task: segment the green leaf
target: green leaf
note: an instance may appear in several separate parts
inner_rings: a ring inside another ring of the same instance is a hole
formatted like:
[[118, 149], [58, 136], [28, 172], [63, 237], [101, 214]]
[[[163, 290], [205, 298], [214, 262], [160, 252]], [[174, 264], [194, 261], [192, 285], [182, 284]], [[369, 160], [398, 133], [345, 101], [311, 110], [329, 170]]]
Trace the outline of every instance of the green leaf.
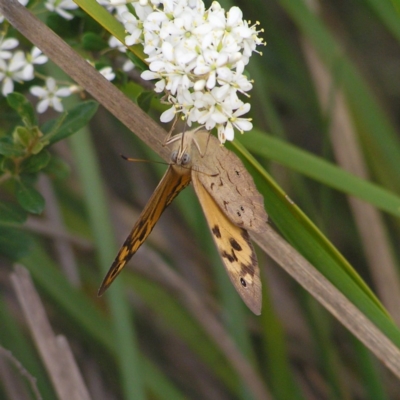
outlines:
[[128, 51], [126, 54], [131, 61], [132, 61], [138, 71], [142, 72], [148, 69], [148, 66], [140, 57], [133, 53]]
[[49, 162], [43, 170], [43, 172], [47, 173], [49, 176], [57, 179], [62, 180], [68, 177], [70, 173], [71, 170], [68, 164], [60, 158], [53, 156], [52, 155]]
[[38, 142], [32, 147], [31, 152], [34, 156], [35, 155], [39, 154], [43, 149], [43, 148], [49, 144], [50, 143], [46, 140]]
[[144, 91], [138, 96], [137, 101], [137, 102], [140, 107], [143, 111], [147, 112], [150, 110], [151, 102], [154, 96], [154, 92], [150, 91]]
[[27, 218], [27, 214], [25, 210], [24, 210], [19, 206], [17, 204], [4, 201], [0, 203], [0, 224], [21, 224], [25, 222]]
[[400, 0], [392, 0], [392, 3], [393, 5], [396, 10], [398, 16], [400, 16]]
[[19, 114], [26, 127], [31, 128], [37, 124], [37, 120], [36, 115], [31, 103], [21, 94], [16, 92], [14, 92], [7, 95], [7, 101], [10, 106]]
[[39, 154], [33, 155], [24, 161], [21, 166], [21, 171], [25, 173], [35, 173], [39, 171], [47, 166], [51, 158], [51, 157], [50, 153], [46, 150], [42, 150]]
[[0, 154], [9, 157], [19, 157], [24, 155], [25, 153], [25, 149], [19, 144], [17, 144], [13, 143], [10, 137], [4, 137], [0, 139]]
[[17, 126], [14, 130], [13, 135], [12, 133], [13, 141], [14, 143], [23, 146], [24, 148], [28, 147], [32, 140], [32, 130], [27, 128], [23, 126]]
[[[79, 27], [79, 22], [76, 18], [71, 20], [67, 20], [55, 13], [51, 13], [46, 20], [46, 25], [55, 32], [61, 37], [65, 40], [70, 38], [74, 38]], [[68, 10], [68, 13], [76, 14], [77, 10]]]
[[12, 260], [12, 261], [16, 261], [28, 255], [29, 252], [32, 245], [32, 240], [30, 236], [26, 233], [18, 229], [0, 226], [0, 255], [4, 256]]
[[24, 180], [25, 179], [21, 179], [16, 181], [17, 185], [16, 190], [16, 196], [19, 203], [26, 211], [36, 214], [40, 214], [43, 210], [45, 205], [45, 201], [41, 194], [29, 183]]
[[99, 35], [92, 32], [88, 32], [83, 35], [82, 40], [82, 44], [84, 49], [91, 51], [100, 51], [106, 48], [109, 48], [108, 43], [100, 36]]
[[98, 103], [92, 100], [90, 100], [79, 104], [72, 109], [65, 113], [61, 117], [46, 122], [42, 127], [42, 132], [45, 134], [43, 139], [48, 140], [50, 144], [52, 144], [69, 136], [76, 132], [87, 124], [98, 109]]
[[13, 159], [1, 156], [0, 161], [0, 171], [3, 172], [8, 172], [12, 175], [16, 173], [17, 168], [15, 163], [13, 160]]

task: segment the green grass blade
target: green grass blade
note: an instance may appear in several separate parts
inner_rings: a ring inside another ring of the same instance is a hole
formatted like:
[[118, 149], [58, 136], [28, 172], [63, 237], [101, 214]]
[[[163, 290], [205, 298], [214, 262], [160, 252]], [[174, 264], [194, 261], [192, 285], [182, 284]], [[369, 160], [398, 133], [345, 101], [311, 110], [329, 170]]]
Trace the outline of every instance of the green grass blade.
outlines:
[[255, 154], [267, 159], [275, 161], [298, 172], [330, 187], [341, 191], [347, 194], [353, 195], [374, 205], [382, 210], [390, 213], [395, 216], [400, 216], [400, 197], [377, 185], [359, 178], [323, 159], [273, 137], [254, 130], [251, 135], [245, 135], [240, 138], [240, 142], [244, 144], [247, 149]]

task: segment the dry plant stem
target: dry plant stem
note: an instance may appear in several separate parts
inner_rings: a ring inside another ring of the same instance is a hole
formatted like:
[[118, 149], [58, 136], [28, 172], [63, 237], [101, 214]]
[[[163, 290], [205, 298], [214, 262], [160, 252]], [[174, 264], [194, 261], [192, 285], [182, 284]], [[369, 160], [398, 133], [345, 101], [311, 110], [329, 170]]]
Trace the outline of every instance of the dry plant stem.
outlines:
[[93, 398], [97, 400], [118, 400], [116, 393], [112, 393], [113, 388], [110, 386], [108, 381], [104, 380], [104, 375], [102, 377], [101, 366], [93, 357], [87, 357], [83, 362], [81, 368], [85, 377], [86, 382], [90, 392]]
[[27, 221], [23, 227], [25, 229], [41, 235], [52, 239], [59, 238], [69, 242], [71, 244], [84, 251], [92, 251], [94, 247], [92, 242], [85, 238], [81, 236], [71, 234], [54, 226], [49, 226], [48, 223], [41, 218], [32, 216], [29, 216]]
[[[389, 243], [387, 234], [383, 220], [379, 212], [372, 205], [350, 196], [348, 198], [362, 242], [367, 261], [380, 298], [396, 322], [400, 327], [400, 279]], [[343, 93], [340, 89], [335, 89], [333, 107], [329, 109], [330, 98], [332, 91], [333, 79], [311, 46], [307, 41], [303, 41], [303, 47], [322, 106], [330, 117], [330, 127], [329, 131], [336, 159], [343, 168], [355, 175], [368, 180], [368, 173], [345, 101]]]
[[151, 268], [147, 265], [140, 265], [139, 272], [153, 281], [157, 281], [163, 286], [167, 286], [170, 292], [176, 297], [180, 297], [181, 302], [202, 327], [206, 333], [216, 344], [229, 362], [235, 370], [238, 376], [252, 392], [254, 399], [265, 400], [272, 399], [271, 395], [257, 372], [239, 350], [224, 327], [207, 306], [207, 297], [199, 294], [183, 279], [174, 271], [166, 265], [160, 257], [152, 252], [151, 263]]
[[373, 324], [334, 286], [305, 259], [283, 239], [268, 225], [262, 234], [257, 234], [251, 233], [252, 237], [259, 246], [330, 312], [337, 319], [382, 361], [399, 379], [400, 377], [400, 350]]
[[[81, 284], [74, 252], [70, 242], [62, 238], [55, 237], [53, 243], [55, 249], [58, 262], [71, 285], [78, 288]], [[57, 199], [53, 190], [50, 180], [47, 176], [42, 174], [39, 180], [39, 184], [40, 190], [44, 197], [46, 202], [46, 215], [48, 224], [53, 226], [56, 230], [65, 231], [65, 229], [60, 211], [58, 205]]]
[[16, 265], [15, 272], [11, 274], [12, 283], [35, 343], [50, 377], [57, 395], [60, 400], [90, 400], [89, 394], [86, 388], [70, 349], [64, 337], [60, 335], [56, 336], [53, 331], [47, 318], [45, 310], [36, 291], [28, 271], [24, 267]]
[[166, 160], [169, 160], [170, 151], [162, 146], [164, 142], [165, 131], [145, 113], [91, 66], [57, 35], [31, 13], [16, 0], [0, 0], [0, 13], [22, 34], [45, 53], [48, 57], [106, 108], [149, 146]]
[[[23, 400], [25, 399], [30, 400], [31, 396], [28, 392], [26, 386], [22, 384], [21, 377], [23, 377], [29, 382], [31, 390], [34, 395], [36, 400], [42, 400], [42, 397], [37, 387], [36, 380], [23, 366], [14, 356], [9, 350], [7, 350], [0, 346], [0, 378], [3, 382], [4, 391], [8, 394], [8, 398], [13, 399]], [[19, 373], [20, 376], [15, 375], [15, 370], [10, 366], [14, 366]]]
[[12, 367], [0, 353], [0, 389], [3, 394], [4, 392], [4, 398], [8, 399], [29, 400], [30, 396], [24, 384], [21, 379], [21, 377], [16, 374]]

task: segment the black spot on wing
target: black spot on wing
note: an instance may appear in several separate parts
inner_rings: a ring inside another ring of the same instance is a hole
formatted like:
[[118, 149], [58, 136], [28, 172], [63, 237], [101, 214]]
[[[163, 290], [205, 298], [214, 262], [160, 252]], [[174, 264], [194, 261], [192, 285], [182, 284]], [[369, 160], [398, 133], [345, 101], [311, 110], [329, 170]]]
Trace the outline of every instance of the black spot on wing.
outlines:
[[248, 245], [249, 248], [251, 249], [250, 262], [253, 265], [257, 265], [258, 263], [257, 258], [255, 253], [254, 248], [251, 242], [250, 237], [248, 233], [245, 229], [241, 228], [241, 235]]
[[235, 239], [231, 237], [229, 240], [231, 245], [234, 249], [238, 251], [242, 251], [242, 247], [240, 245]]
[[242, 286], [246, 288], [247, 286], [247, 282], [242, 278], [240, 278], [240, 282]]
[[250, 264], [246, 264], [242, 263], [240, 264], [241, 270], [241, 275], [249, 275], [252, 277], [254, 276], [255, 272], [255, 270], [254, 265]]
[[237, 262], [238, 260], [238, 259], [233, 249], [232, 249], [231, 253], [224, 251], [221, 254], [222, 258], [226, 258], [230, 263]]
[[245, 210], [243, 206], [240, 206], [240, 210], [237, 210], [236, 212], [239, 217], [243, 216], [242, 215], [243, 212], [244, 214]]
[[221, 235], [220, 230], [218, 225], [216, 225], [212, 228], [212, 232], [217, 238], [221, 238]]

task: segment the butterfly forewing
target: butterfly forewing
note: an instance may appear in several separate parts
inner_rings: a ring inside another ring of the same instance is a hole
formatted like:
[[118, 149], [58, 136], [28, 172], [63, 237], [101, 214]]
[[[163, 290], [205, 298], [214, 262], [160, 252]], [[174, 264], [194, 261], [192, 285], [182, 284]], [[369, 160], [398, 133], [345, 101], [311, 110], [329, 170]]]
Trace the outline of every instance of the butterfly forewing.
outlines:
[[185, 168], [175, 165], [171, 165], [166, 172], [139, 217], [131, 232], [120, 249], [113, 263], [103, 281], [97, 294], [101, 296], [114, 280], [124, 267], [129, 260], [136, 252], [146, 239], [159, 219], [165, 209], [173, 200], [190, 182], [191, 178], [190, 173], [190, 169]]
[[262, 300], [260, 276], [258, 264], [255, 252], [250, 240], [248, 232], [244, 229], [235, 225], [231, 221], [222, 211], [205, 188], [199, 178], [200, 173], [193, 169], [192, 172], [192, 181], [216, 245], [230, 279], [235, 288], [251, 311], [257, 315], [261, 314], [261, 302]]

